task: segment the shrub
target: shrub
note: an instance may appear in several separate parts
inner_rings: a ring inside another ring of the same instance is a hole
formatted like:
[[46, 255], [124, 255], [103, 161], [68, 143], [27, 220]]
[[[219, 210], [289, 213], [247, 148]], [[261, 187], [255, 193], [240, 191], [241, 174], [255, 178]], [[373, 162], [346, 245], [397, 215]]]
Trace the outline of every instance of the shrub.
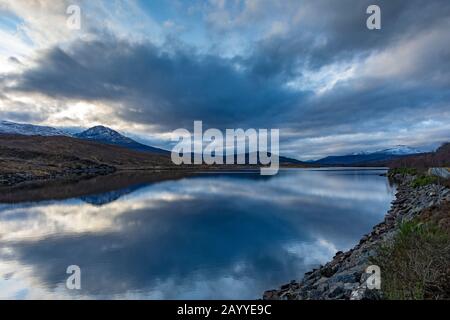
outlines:
[[426, 223], [416, 220], [402, 223], [397, 234], [390, 245], [380, 247], [375, 257], [371, 262], [379, 266], [381, 270], [382, 290], [384, 297], [388, 299], [450, 299], [450, 234], [433, 223]]
[[424, 186], [435, 183], [438, 181], [437, 177], [433, 176], [422, 175], [418, 177], [417, 177], [412, 181], [411, 186], [415, 188], [419, 187]]
[[400, 168], [394, 168], [389, 170], [389, 175], [393, 175], [392, 176], [397, 174], [406, 175], [416, 175], [417, 173], [417, 169], [414, 168], [410, 168], [402, 167]]

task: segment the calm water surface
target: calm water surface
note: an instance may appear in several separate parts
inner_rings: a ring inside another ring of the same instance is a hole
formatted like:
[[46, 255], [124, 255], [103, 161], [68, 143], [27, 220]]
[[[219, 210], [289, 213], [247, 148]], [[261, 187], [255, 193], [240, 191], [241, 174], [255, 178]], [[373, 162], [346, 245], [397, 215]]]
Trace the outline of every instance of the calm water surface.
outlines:
[[[311, 170], [292, 169], [280, 171], [276, 177], [263, 177], [252, 173], [210, 175], [138, 186], [113, 192], [74, 199], [10, 205], [0, 204], [0, 298], [12, 299], [83, 298], [104, 299], [119, 298], [154, 299], [259, 299], [264, 291], [301, 277], [309, 269], [327, 261], [338, 251], [351, 248], [377, 223], [381, 221], [393, 198], [394, 190], [379, 170]], [[66, 290], [66, 268], [70, 265], [79, 265], [82, 273], [81, 290]]]

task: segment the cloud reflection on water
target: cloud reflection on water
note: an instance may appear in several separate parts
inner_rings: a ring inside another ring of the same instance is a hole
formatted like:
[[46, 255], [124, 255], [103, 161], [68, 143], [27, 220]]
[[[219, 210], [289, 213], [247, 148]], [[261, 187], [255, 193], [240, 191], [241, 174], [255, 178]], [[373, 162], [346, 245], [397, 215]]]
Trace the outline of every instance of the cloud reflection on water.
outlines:
[[[0, 205], [0, 298], [149, 298], [153, 299], [174, 298], [259, 298], [264, 290], [301, 276], [311, 266], [326, 262], [336, 251], [350, 248], [383, 217], [393, 196], [393, 190], [384, 178], [377, 175], [380, 171], [331, 171], [283, 170], [278, 176], [267, 179], [252, 174], [212, 175], [151, 184], [103, 205], [93, 205], [78, 199], [32, 204]], [[76, 264], [82, 268], [82, 291], [70, 292], [64, 288], [66, 266]]]

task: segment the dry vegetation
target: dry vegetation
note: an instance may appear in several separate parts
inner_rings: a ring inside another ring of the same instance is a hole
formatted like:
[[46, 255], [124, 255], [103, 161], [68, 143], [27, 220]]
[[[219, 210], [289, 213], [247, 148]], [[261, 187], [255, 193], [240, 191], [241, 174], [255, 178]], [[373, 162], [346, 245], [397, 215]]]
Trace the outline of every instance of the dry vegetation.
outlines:
[[5, 135], [0, 135], [0, 180], [6, 185], [29, 180], [59, 178], [64, 177], [94, 175], [109, 173], [119, 170], [136, 170], [157, 169], [173, 167], [170, 157], [133, 151], [121, 147], [59, 136], [52, 137]]
[[57, 136], [53, 137], [29, 136], [22, 136], [0, 135], [0, 161], [9, 166], [1, 166], [2, 170], [15, 170], [24, 166], [33, 165], [58, 169], [58, 168], [71, 167], [96, 164], [103, 164], [125, 169], [130, 168], [140, 168], [148, 166], [152, 167], [160, 165], [171, 165], [169, 157], [133, 151], [116, 146], [81, 140], [68, 137]]
[[450, 205], [447, 201], [441, 205], [424, 210], [418, 217], [411, 221], [407, 221], [402, 223], [397, 234], [392, 243], [380, 248], [377, 256], [372, 262], [380, 266], [383, 273], [382, 278], [382, 288], [385, 298], [390, 299], [450, 299]]

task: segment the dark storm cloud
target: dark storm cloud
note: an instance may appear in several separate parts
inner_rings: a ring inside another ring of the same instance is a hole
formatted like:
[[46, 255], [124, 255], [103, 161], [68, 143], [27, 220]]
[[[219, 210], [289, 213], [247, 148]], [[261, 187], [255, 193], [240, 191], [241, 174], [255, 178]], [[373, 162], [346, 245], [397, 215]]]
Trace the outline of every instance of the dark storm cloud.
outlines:
[[19, 85], [14, 89], [22, 91], [41, 92], [53, 97], [89, 100], [105, 100], [112, 103], [120, 101], [123, 106], [117, 110], [118, 114], [127, 120], [146, 123], [151, 123], [171, 128], [187, 124], [191, 125], [193, 120], [200, 119], [210, 124], [220, 127], [224, 124], [244, 122], [249, 118], [258, 118], [288, 104], [297, 96], [284, 89], [277, 83], [270, 80], [264, 81], [257, 81], [245, 71], [240, 71], [234, 66], [233, 61], [209, 55], [198, 55], [192, 49], [180, 48], [168, 52], [149, 44], [133, 44], [113, 39], [106, 41], [80, 42], [73, 46], [69, 53], [57, 48], [48, 51], [38, 62], [38, 67], [25, 73], [18, 78]]
[[[270, 37], [259, 42], [248, 62], [253, 67], [255, 71], [265, 76], [277, 75], [282, 71], [288, 74], [292, 72], [295, 66], [302, 67], [308, 65], [314, 69], [330, 63], [368, 54], [374, 50], [381, 50], [402, 40], [413, 37], [422, 31], [435, 28], [450, 16], [450, 3], [444, 0], [430, 1], [425, 2], [417, 0], [408, 1], [398, 0], [375, 1], [369, 0], [356, 1], [352, 0], [334, 1], [296, 1], [300, 6], [301, 15], [298, 19], [298, 24], [287, 33], [276, 37]], [[367, 6], [377, 4], [381, 7], [382, 26], [381, 30], [371, 31], [366, 28], [366, 20], [368, 16], [366, 12]]]
[[386, 83], [358, 90], [344, 86], [336, 87], [334, 91], [321, 97], [305, 101], [301, 108], [286, 121], [286, 125], [291, 128], [296, 128], [300, 130], [299, 135], [309, 137], [316, 135], [316, 128], [327, 128], [334, 133], [344, 134], [354, 132], [356, 128], [364, 128], [364, 131], [375, 131], [381, 128], [385, 130], [399, 128], [406, 128], [411, 125], [430, 118], [439, 119], [440, 115], [449, 115], [450, 89], [437, 90], [433, 87], [423, 86], [420, 91], [415, 87], [404, 87], [388, 80]]
[[[400, 130], [427, 119], [449, 120], [448, 104], [450, 96], [450, 32], [450, 1], [376, 1], [382, 11], [382, 30], [371, 31], [366, 28], [366, 8], [372, 1], [346, 1], [312, 1], [298, 2], [300, 11], [299, 22], [284, 33], [253, 42], [250, 54], [226, 58], [215, 55], [198, 53], [195, 49], [176, 42], [170, 42], [158, 47], [149, 43], [130, 43], [116, 38], [112, 35], [98, 37], [95, 41], [73, 43], [68, 49], [52, 48], [37, 60], [37, 66], [13, 77], [16, 85], [8, 90], [42, 93], [60, 99], [75, 99], [107, 102], [115, 108], [116, 115], [125, 120], [159, 126], [163, 131], [181, 127], [192, 127], [192, 120], [203, 120], [206, 126], [219, 127], [278, 127], [297, 131], [291, 139], [326, 135], [363, 132], [367, 134], [379, 130]], [[327, 74], [325, 69], [340, 66], [355, 68], [353, 76], [337, 82], [319, 95], [314, 88], [324, 86], [343, 71]], [[322, 73], [326, 74], [315, 84], [311, 85], [311, 75]], [[295, 88], [289, 88], [286, 84], [297, 81], [301, 83]]]

